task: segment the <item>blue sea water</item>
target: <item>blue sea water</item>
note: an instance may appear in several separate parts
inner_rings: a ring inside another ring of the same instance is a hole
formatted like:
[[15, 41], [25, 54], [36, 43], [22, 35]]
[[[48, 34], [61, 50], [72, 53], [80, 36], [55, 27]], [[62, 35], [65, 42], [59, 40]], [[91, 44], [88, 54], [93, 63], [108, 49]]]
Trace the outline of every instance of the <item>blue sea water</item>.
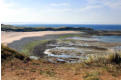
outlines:
[[92, 28], [96, 30], [121, 30], [121, 24], [119, 25], [105, 25], [101, 24], [103, 25], [99, 24], [12, 24], [19, 27], [23, 26], [26, 27], [63, 27], [61, 26], [66, 27], [85, 27]]

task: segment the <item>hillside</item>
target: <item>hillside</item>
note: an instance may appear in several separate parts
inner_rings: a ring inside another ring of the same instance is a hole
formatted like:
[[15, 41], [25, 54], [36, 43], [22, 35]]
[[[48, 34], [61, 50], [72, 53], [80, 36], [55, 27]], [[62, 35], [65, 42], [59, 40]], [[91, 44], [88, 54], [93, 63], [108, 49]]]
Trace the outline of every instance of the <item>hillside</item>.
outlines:
[[55, 64], [51, 63], [44, 59], [36, 60], [31, 60], [23, 55], [7, 47], [2, 45], [2, 55], [1, 53], [2, 61], [2, 80], [117, 80], [121, 79], [121, 57], [117, 54], [108, 56], [108, 58], [103, 57], [98, 59], [99, 60], [95, 60], [91, 58], [89, 60], [82, 63], [73, 63], [75, 64], [61, 63]]
[[8, 47], [3, 45], [1, 45], [1, 60], [3, 64], [5, 60], [6, 61], [7, 61], [15, 58], [21, 60], [26, 61], [30, 61], [29, 57], [26, 56]]

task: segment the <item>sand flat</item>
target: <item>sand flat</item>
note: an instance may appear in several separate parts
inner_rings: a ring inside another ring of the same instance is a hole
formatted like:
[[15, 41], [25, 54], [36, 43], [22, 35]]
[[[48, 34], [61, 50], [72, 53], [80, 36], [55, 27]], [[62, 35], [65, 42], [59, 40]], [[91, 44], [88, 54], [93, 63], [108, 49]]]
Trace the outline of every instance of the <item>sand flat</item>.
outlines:
[[2, 35], [1, 38], [2, 41], [0, 41], [4, 44], [8, 44], [13, 42], [14, 41], [19, 40], [26, 37], [38, 37], [41, 36], [39, 37], [52, 34], [68, 34], [77, 33], [81, 33], [78, 31], [45, 31], [31, 32], [6, 32], [2, 31], [1, 34]]

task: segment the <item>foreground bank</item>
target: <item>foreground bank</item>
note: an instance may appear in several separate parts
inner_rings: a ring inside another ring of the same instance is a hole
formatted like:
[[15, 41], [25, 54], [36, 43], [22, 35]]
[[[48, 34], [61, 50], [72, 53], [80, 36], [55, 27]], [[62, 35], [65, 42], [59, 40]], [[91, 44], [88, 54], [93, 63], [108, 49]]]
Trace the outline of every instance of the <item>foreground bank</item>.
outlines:
[[113, 54], [103, 57], [101, 57], [95, 60], [96, 59], [90, 59], [87, 61], [82, 62], [84, 63], [79, 63], [69, 64], [65, 63], [61, 64], [57, 64], [51, 63], [44, 59], [36, 60], [32, 60], [26, 57], [23, 56], [25, 55], [19, 55], [22, 53], [19, 53], [11, 49], [6, 46], [2, 46], [2, 80], [120, 80], [121, 76], [121, 55], [120, 55], [121, 53]]

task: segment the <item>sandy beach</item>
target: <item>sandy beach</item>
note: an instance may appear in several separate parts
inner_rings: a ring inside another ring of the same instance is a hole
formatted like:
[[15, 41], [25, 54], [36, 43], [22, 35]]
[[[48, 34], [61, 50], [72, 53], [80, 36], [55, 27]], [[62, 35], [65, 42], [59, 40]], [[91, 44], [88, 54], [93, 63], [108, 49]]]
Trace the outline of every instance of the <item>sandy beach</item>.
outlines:
[[54, 34], [52, 35], [59, 34], [66, 34], [79, 33], [78, 31], [46, 31], [32, 32], [6, 32], [2, 31], [1, 34], [2, 34], [1, 39], [3, 41], [0, 41], [4, 44], [8, 44], [13, 42], [14, 41], [19, 40], [23, 38], [30, 37], [41, 37], [46, 35], [50, 35]]

